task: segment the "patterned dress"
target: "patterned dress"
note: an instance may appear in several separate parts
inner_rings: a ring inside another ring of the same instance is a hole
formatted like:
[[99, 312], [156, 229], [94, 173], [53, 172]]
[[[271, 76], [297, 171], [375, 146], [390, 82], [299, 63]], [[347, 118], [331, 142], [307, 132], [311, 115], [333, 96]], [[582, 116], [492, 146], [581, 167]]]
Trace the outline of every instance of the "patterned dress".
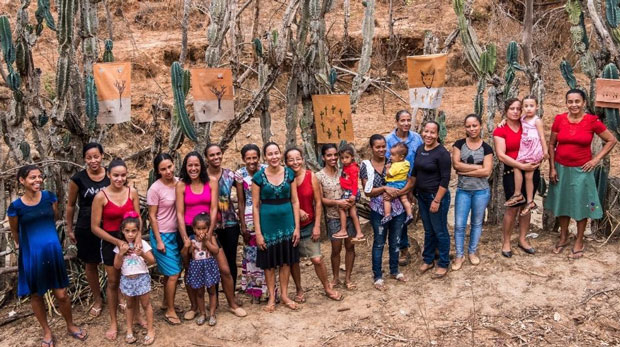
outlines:
[[[245, 221], [247, 231], [250, 235], [250, 241], [244, 246], [242, 260], [241, 288], [246, 293], [256, 299], [266, 299], [268, 293], [265, 278], [264, 271], [256, 265], [256, 258], [257, 252], [256, 237], [253, 219], [251, 185], [252, 187], [252, 177], [248, 172], [246, 167], [242, 167], [234, 173], [236, 181], [242, 184], [245, 197], [245, 208], [243, 217]], [[264, 168], [264, 165], [259, 168]]]

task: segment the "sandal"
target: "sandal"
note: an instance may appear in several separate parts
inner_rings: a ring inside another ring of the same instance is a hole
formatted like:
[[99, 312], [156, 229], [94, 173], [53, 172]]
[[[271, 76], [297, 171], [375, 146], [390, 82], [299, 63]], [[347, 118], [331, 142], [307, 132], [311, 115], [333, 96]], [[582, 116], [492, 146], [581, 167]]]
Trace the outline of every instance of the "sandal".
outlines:
[[532, 212], [530, 211], [537, 209], [537, 204], [533, 201], [532, 201], [529, 203], [521, 210], [520, 215], [521, 216], [526, 216]]
[[334, 239], [345, 239], [349, 237], [348, 233], [345, 230], [344, 235], [340, 234], [340, 231], [331, 236]]
[[407, 282], [407, 280], [404, 275], [403, 273], [399, 273], [395, 275], [391, 275], [391, 278], [401, 282]]
[[180, 319], [178, 317], [174, 317], [166, 315], [164, 315], [164, 321], [165, 321], [170, 325], [180, 325], [181, 323]]
[[367, 240], [364, 236], [363, 234], [362, 236], [358, 238], [359, 237], [355, 237], [351, 239], [352, 243], [363, 243], [367, 241]]
[[195, 318], [196, 314], [196, 312], [192, 310], [185, 312], [184, 317], [183, 315], [184, 320], [193, 320]]
[[272, 313], [274, 312], [276, 307], [275, 303], [271, 304], [267, 304], [263, 309], [263, 311], [268, 313]]
[[126, 343], [128, 344], [132, 344], [136, 342], [137, 340], [137, 338], [132, 334], [127, 334], [125, 340]]
[[357, 289], [357, 286], [352, 282], [346, 282], [345, 285], [346, 289], [349, 290], [353, 290]]
[[93, 318], [95, 318], [99, 317], [102, 311], [102, 307], [96, 308], [93, 304], [89, 310], [88, 315]]
[[432, 275], [431, 278], [436, 279], [440, 279], [446, 276], [448, 272], [448, 270], [447, 268], [443, 269], [446, 271], [443, 273], [439, 273], [438, 271], [444, 268], [439, 267]]
[[147, 335], [144, 337], [143, 344], [146, 345], [150, 345], [154, 343], [155, 337], [153, 336]]
[[342, 293], [338, 293], [336, 296], [330, 295], [326, 293], [325, 296], [332, 300], [337, 301], [342, 301], [344, 299], [344, 295]]
[[214, 316], [210, 316], [208, 321], [208, 325], [211, 326], [215, 326], [217, 323], [216, 317]]
[[238, 307], [234, 309], [232, 308], [231, 308], [228, 310], [236, 316], [239, 317], [245, 317], [247, 316], [247, 312], [243, 309], [240, 307]]
[[127, 304], [125, 303], [119, 303], [118, 305], [121, 311], [121, 312], [125, 313], [127, 308]]
[[78, 331], [74, 332], [68, 332], [69, 335], [74, 338], [81, 341], [85, 341], [88, 337], [88, 333], [82, 329], [83, 328], [78, 327]]
[[427, 264], [425, 263], [419, 268], [420, 272], [420, 274], [423, 274], [434, 267], [435, 265], [433, 261], [431, 264]]
[[505, 202], [504, 205], [506, 207], [512, 207], [516, 205], [520, 204], [526, 201], [524, 196], [521, 194], [517, 195], [514, 195]]
[[206, 319], [205, 315], [201, 314], [196, 318], [196, 324], [200, 326], [204, 324], [206, 320]]
[[303, 293], [295, 295], [294, 300], [297, 303], [305, 303], [306, 301], [305, 297]]
[[553, 250], [553, 253], [556, 254], [561, 254], [564, 250], [570, 243], [570, 241], [568, 241], [565, 243], [560, 245], [559, 242], [556, 244]]
[[570, 259], [571, 259], [575, 260], [583, 257], [584, 255], [585, 247], [584, 247], [580, 250], [576, 251], [573, 249], [572, 248], [571, 253], [568, 257]]
[[374, 288], [380, 291], [385, 291], [387, 288], [384, 283], [384, 280], [382, 279], [377, 279], [374, 283]]
[[42, 346], [49, 347], [53, 347], [55, 346], [53, 337], [48, 341], [47, 341], [43, 339], [41, 342]]
[[296, 303], [293, 301], [287, 301], [289, 302], [284, 302], [284, 305], [288, 308], [293, 311], [297, 311], [301, 309], [301, 306]]
[[117, 331], [109, 330], [105, 332], [105, 339], [107, 339], [109, 341], [115, 341], [117, 337]]

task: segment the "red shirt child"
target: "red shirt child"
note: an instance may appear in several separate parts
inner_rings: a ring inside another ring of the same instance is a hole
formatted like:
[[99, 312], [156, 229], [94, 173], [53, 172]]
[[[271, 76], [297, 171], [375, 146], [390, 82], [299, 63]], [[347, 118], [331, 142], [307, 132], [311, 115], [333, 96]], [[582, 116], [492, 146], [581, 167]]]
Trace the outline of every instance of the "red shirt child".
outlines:
[[357, 196], [358, 192], [358, 188], [359, 172], [360, 170], [358, 165], [354, 160], [348, 165], [343, 166], [342, 173], [340, 179], [340, 184], [343, 192], [348, 191], [350, 192], [350, 196]]

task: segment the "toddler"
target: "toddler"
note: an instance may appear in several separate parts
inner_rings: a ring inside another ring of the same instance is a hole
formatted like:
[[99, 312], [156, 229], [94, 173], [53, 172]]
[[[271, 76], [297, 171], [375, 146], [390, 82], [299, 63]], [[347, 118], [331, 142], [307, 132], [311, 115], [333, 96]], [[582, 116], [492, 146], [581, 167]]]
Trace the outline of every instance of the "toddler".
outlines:
[[154, 264], [155, 260], [151, 251], [151, 247], [146, 241], [139, 239], [141, 246], [135, 244], [138, 239], [140, 222], [138, 214], [134, 211], [129, 211], [124, 214], [120, 229], [125, 242], [119, 247], [115, 247], [113, 251], [116, 253], [114, 260], [114, 267], [121, 270], [120, 284], [119, 287], [122, 294], [126, 296], [127, 303], [126, 314], [126, 321], [127, 331], [125, 341], [129, 344], [136, 342], [137, 338], [133, 334], [133, 317], [139, 301], [146, 315], [147, 323], [147, 334], [144, 338], [143, 344], [149, 345], [154, 342], [155, 335], [153, 327], [153, 310], [150, 302], [149, 293], [151, 289], [151, 279], [147, 264]]
[[[348, 210], [349, 216], [353, 223], [356, 233], [355, 237], [351, 241], [357, 243], [367, 241], [362, 233], [355, 203], [359, 198], [360, 195], [358, 186], [359, 176], [359, 167], [354, 158], [355, 153], [353, 148], [351, 145], [345, 144], [339, 150], [340, 159], [343, 166], [340, 180], [340, 184], [343, 191], [341, 198], [352, 202], [353, 204]], [[343, 209], [339, 209], [341, 230], [333, 235], [333, 238], [339, 239], [348, 237], [347, 228], [347, 212]]]
[[[391, 163], [387, 165], [386, 182], [386, 186], [397, 189], [403, 189], [407, 183], [410, 166], [409, 161], [405, 160], [408, 153], [408, 148], [406, 144], [402, 142], [399, 142], [390, 149], [390, 157]], [[407, 215], [405, 223], [409, 223], [412, 219], [412, 206], [406, 194], [399, 197]], [[382, 224], [386, 224], [392, 219], [391, 212], [391, 201], [384, 200], [384, 216], [381, 221]]]
[[201, 325], [205, 323], [206, 319], [206, 313], [204, 296], [206, 287], [209, 295], [209, 313], [208, 324], [213, 327], [216, 323], [216, 318], [215, 314], [217, 302], [216, 291], [216, 287], [220, 280], [220, 274], [218, 264], [214, 257], [219, 251], [219, 247], [212, 233], [208, 233], [210, 218], [206, 212], [202, 212], [194, 218], [192, 225], [195, 235], [191, 237], [191, 244], [190, 248], [191, 258], [189, 262], [186, 279], [187, 284], [196, 291], [197, 305], [200, 313], [196, 320], [196, 324]]
[[[518, 155], [516, 160], [521, 163], [538, 163], [548, 158], [548, 150], [546, 142], [544, 140], [544, 128], [542, 120], [537, 115], [537, 101], [535, 97], [531, 96], [527, 96], [522, 100], [523, 114], [521, 117], [522, 135]], [[525, 216], [533, 209], [537, 208], [537, 204], [533, 201], [535, 189], [533, 179], [534, 171], [527, 171], [523, 172], [519, 169], [513, 167], [515, 189], [512, 197], [506, 201], [505, 206], [510, 207], [526, 202], [525, 206], [521, 212], [521, 216]], [[525, 176], [526, 198], [522, 194], [522, 187]]]

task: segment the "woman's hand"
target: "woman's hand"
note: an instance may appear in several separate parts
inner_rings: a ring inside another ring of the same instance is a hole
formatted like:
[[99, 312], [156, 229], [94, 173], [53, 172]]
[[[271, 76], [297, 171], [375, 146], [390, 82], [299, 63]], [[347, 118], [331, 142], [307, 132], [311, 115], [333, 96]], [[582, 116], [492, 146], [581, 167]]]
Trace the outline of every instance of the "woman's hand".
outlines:
[[165, 246], [163, 242], [163, 241], [159, 240], [161, 241], [157, 241], [157, 250], [161, 253], [165, 253], [166, 251]]
[[307, 214], [304, 210], [300, 209], [300, 221], [303, 222], [307, 221], [309, 217], [308, 212]]
[[517, 168], [523, 171], [533, 171], [537, 169], [540, 165], [541, 163], [539, 162], [537, 163], [520, 163], [519, 167]]
[[266, 242], [265, 242], [264, 238], [261, 233], [256, 233], [256, 238], [257, 246], [262, 250], [266, 250], [267, 248]]
[[320, 226], [315, 224], [313, 228], [313, 230], [311, 236], [312, 241], [317, 242], [319, 241], [320, 235]]
[[383, 200], [386, 201], [391, 201], [393, 200], [392, 196], [387, 193], [383, 193]]
[[398, 196], [399, 189], [398, 189], [391, 187], [385, 186], [384, 189], [386, 194], [390, 195], [393, 198], [399, 197]]
[[119, 246], [118, 244], [119, 250], [119, 254], [122, 256], [126, 254], [129, 250], [129, 245], [125, 242], [121, 242]]
[[189, 237], [184, 237], [183, 240], [183, 250], [188, 250], [190, 248], [191, 242]]
[[77, 242], [75, 237], [75, 233], [71, 230], [72, 231], [68, 231], [67, 234], [68, 238], [70, 239], [71, 243], [76, 244]]
[[588, 172], [594, 169], [598, 164], [600, 160], [594, 158], [584, 164], [581, 168], [583, 172]]
[[246, 230], [244, 231], [242, 231], [242, 233], [243, 241], [245, 245], [249, 245], [250, 240], [251, 236], [249, 232]]
[[300, 232], [299, 228], [296, 228], [294, 232], [292, 238], [294, 248], [295, 247], [299, 244], [300, 238]]
[[429, 211], [432, 213], [437, 213], [439, 209], [440, 205], [440, 202], [433, 200], [430, 206]]
[[352, 205], [348, 200], [340, 199], [341, 200], [337, 200], [336, 205], [337, 203], [338, 208], [343, 209], [349, 209]]
[[549, 175], [549, 179], [550, 183], [554, 184], [558, 182], [559, 178], [555, 169], [556, 168], [551, 167]]

